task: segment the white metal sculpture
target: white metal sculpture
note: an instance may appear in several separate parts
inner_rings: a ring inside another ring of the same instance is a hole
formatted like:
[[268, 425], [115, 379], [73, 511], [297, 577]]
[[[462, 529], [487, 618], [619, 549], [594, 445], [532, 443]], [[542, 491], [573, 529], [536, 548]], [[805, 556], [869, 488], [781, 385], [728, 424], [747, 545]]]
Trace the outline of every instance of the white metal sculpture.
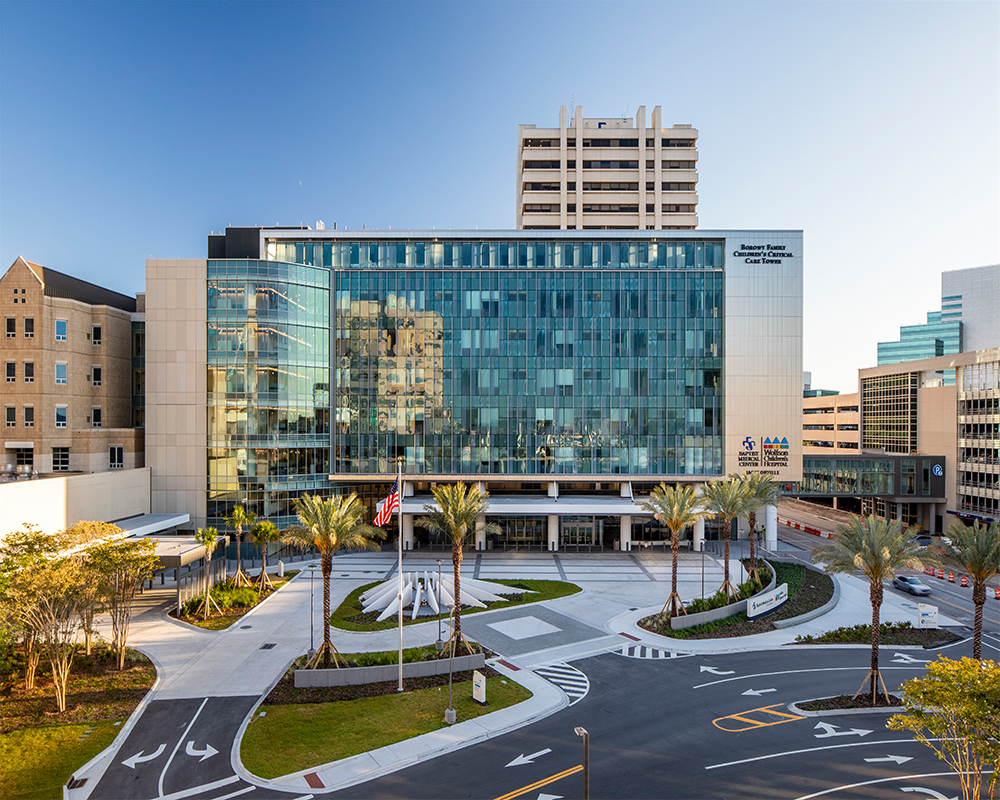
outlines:
[[[431, 614], [439, 614], [442, 608], [453, 609], [455, 592], [453, 577], [443, 575], [438, 586], [437, 577], [424, 571], [422, 576], [418, 573], [403, 573], [402, 607], [406, 609], [412, 605], [411, 619], [416, 619], [425, 606]], [[486, 608], [485, 601], [505, 601], [504, 595], [525, 593], [530, 590], [509, 587], [501, 584], [462, 577], [460, 605]], [[378, 585], [364, 593], [360, 598], [365, 612], [381, 611], [378, 621], [385, 620], [398, 612], [398, 579], [394, 578]]]

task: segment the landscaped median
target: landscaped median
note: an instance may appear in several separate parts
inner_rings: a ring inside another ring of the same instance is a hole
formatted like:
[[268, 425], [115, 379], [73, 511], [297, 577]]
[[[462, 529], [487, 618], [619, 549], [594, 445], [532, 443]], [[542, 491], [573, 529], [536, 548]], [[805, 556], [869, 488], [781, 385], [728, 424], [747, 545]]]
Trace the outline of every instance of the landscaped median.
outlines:
[[170, 616], [183, 622], [207, 630], [223, 630], [229, 628], [244, 615], [264, 601], [299, 573], [295, 570], [284, 573], [280, 578], [276, 573], [270, 573], [271, 587], [260, 593], [257, 585], [236, 587], [230, 577], [211, 588], [210, 594], [222, 613], [212, 613], [205, 619], [197, 612], [203, 603], [204, 594], [198, 595], [183, 605], [180, 614], [171, 611]]
[[[294, 666], [267, 696], [247, 727], [240, 745], [240, 761], [249, 772], [261, 778], [272, 779], [367, 752], [444, 728], [444, 714], [449, 699], [448, 674], [405, 679], [403, 693], [397, 692], [397, 681], [357, 685], [295, 688]], [[455, 672], [452, 685], [453, 706], [460, 722], [515, 705], [531, 697], [531, 692], [488, 666], [481, 670], [486, 676], [487, 708], [472, 700], [472, 672]], [[391, 663], [397, 652], [342, 655], [345, 665], [353, 668]], [[404, 650], [404, 661], [415, 664], [423, 656], [436, 658], [440, 655], [432, 647]]]

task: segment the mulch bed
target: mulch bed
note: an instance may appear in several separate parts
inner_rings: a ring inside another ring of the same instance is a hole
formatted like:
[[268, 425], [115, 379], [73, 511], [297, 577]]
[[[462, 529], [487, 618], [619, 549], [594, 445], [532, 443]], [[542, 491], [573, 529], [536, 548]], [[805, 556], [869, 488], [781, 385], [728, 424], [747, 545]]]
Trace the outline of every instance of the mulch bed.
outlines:
[[[44, 658], [39, 664], [34, 691], [24, 691], [22, 679], [17, 685], [6, 689], [0, 706], [0, 734], [41, 725], [127, 718], [153, 685], [156, 676], [155, 669], [150, 661], [135, 651], [129, 651], [129, 656], [135, 661], [126, 661], [124, 672], [117, 672], [114, 657], [106, 648], [95, 648], [90, 656], [78, 655], [74, 661], [67, 690], [67, 710], [61, 714], [57, 711], [50, 671]], [[15, 667], [23, 677], [23, 662], [20, 658]]]
[[[398, 684], [397, 680], [352, 686], [295, 688], [293, 673], [285, 675], [263, 701], [263, 705], [277, 705], [311, 703], [323, 703], [398, 694]], [[449, 685], [449, 675], [439, 675], [404, 679], [404, 692]], [[472, 670], [453, 673], [454, 684], [473, 680]], [[501, 673], [486, 665], [481, 671], [487, 678], [502, 677]]]
[[890, 694], [889, 702], [881, 692], [877, 695], [877, 701], [873, 706], [870, 695], [867, 691], [857, 697], [846, 695], [803, 702], [798, 702], [794, 705], [800, 709], [807, 711], [817, 711], [874, 708], [892, 708], [902, 706], [902, 700]]
[[778, 609], [765, 617], [763, 621], [791, 619], [823, 606], [834, 596], [834, 583], [829, 575], [811, 570], [806, 569], [802, 585], [796, 593], [791, 597]]

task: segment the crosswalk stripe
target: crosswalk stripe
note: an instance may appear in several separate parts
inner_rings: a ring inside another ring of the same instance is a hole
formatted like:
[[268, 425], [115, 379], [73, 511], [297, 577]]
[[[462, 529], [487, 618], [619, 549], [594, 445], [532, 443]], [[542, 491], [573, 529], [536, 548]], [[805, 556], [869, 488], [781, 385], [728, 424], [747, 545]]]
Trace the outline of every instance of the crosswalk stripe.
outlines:
[[579, 670], [566, 664], [552, 664], [533, 670], [536, 674], [548, 680], [563, 690], [570, 699], [571, 706], [588, 694], [590, 686], [589, 680], [585, 674]]

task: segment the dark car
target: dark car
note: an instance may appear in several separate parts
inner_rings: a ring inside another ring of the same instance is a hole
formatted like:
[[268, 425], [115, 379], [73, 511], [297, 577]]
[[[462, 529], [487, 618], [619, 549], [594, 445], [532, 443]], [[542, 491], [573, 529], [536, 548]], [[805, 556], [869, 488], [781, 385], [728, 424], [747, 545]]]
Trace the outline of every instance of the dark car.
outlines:
[[911, 541], [915, 542], [921, 546], [929, 546], [933, 541], [932, 537], [928, 534], [919, 534], [911, 538]]
[[919, 596], [926, 596], [931, 594], [931, 589], [916, 576], [898, 576], [893, 581], [893, 586], [898, 589], [909, 592], [911, 594]]

